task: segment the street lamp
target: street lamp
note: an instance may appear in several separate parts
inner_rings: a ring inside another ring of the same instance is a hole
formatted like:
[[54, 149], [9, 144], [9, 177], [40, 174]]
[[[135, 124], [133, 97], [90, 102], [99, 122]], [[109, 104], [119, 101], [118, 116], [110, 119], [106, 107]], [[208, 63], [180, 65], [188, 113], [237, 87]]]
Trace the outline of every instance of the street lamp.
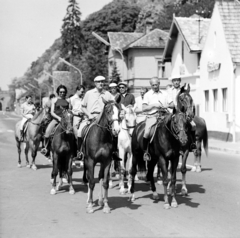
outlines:
[[82, 86], [82, 72], [79, 70], [81, 69], [79, 69], [75, 66], [70, 63], [64, 59], [60, 57], [59, 56], [60, 61], [61, 61], [67, 65], [73, 68], [78, 71], [78, 72], [80, 75], [80, 83]]
[[117, 47], [112, 47], [112, 45], [96, 33], [94, 32], [92, 32], [92, 35], [97, 38], [97, 39], [103, 43], [107, 46], [111, 46], [113, 50], [117, 51], [120, 55], [122, 60], [122, 78], [123, 80], [124, 72], [124, 59], [123, 50], [121, 48]]

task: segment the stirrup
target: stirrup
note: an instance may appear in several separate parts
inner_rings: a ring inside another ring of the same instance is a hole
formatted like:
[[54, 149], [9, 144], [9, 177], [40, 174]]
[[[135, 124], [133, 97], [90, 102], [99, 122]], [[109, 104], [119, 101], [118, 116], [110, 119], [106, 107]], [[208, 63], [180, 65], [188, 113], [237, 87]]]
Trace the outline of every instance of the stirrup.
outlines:
[[81, 160], [83, 159], [84, 155], [82, 151], [77, 151], [77, 157], [75, 157]]
[[42, 148], [40, 152], [42, 154], [43, 154], [45, 157], [48, 151], [46, 148]]
[[143, 156], [143, 160], [146, 161], [150, 161], [151, 160], [151, 156], [150, 155], [148, 152], [145, 152]]

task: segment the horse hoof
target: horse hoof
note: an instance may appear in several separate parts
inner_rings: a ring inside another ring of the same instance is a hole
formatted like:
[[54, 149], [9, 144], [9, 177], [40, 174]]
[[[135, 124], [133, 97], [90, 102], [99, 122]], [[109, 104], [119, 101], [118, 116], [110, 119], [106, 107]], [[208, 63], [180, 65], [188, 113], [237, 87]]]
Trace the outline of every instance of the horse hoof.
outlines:
[[55, 189], [51, 189], [50, 193], [51, 195], [55, 195], [56, 194], [56, 190]]
[[20, 163], [18, 163], [17, 167], [20, 168], [22, 167]]
[[154, 201], [155, 200], [158, 200], [159, 199], [159, 195], [156, 193], [154, 193], [152, 197]]
[[130, 196], [129, 200], [132, 202], [136, 201], [135, 200], [135, 195], [133, 194], [134, 195]]
[[182, 188], [181, 193], [182, 196], [187, 196], [188, 194], [188, 193], [187, 189]]
[[109, 207], [107, 206], [106, 205], [103, 209], [103, 212], [107, 214], [109, 214], [111, 212]]
[[119, 191], [119, 192], [121, 195], [125, 195], [127, 191], [125, 190], [127, 189], [121, 188]]
[[101, 207], [104, 205], [103, 200], [98, 200], [98, 205]]
[[30, 164], [27, 164], [26, 166], [27, 168], [31, 168]]
[[162, 180], [158, 180], [157, 183], [158, 185], [162, 185], [163, 181], [162, 183]]
[[164, 204], [164, 209], [170, 209], [171, 208], [169, 204], [167, 203]]
[[73, 189], [69, 190], [69, 194], [72, 195], [76, 194], [75, 193], [75, 191], [76, 190]]
[[175, 208], [179, 207], [178, 206], [177, 202], [172, 202], [171, 205], [171, 207]]
[[201, 171], [201, 166], [197, 166], [196, 171], [198, 173], [202, 172]]
[[66, 178], [62, 178], [63, 183], [67, 184], [68, 182]]
[[196, 166], [193, 166], [191, 170], [191, 172], [196, 172], [196, 168], [197, 170]]
[[36, 171], [37, 169], [37, 167], [34, 163], [31, 167], [32, 169]]
[[92, 205], [93, 204], [88, 204], [87, 209], [87, 213], [89, 213], [89, 214], [94, 212]]

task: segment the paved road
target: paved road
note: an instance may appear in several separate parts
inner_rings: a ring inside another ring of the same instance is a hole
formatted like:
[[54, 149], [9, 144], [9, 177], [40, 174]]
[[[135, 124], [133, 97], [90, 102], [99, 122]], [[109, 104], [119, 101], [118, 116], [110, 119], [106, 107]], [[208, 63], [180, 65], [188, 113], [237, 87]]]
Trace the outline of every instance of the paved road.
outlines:
[[[240, 231], [239, 220], [240, 216], [240, 179], [239, 175], [240, 163], [239, 156], [230, 154], [211, 152], [209, 158], [203, 157], [202, 161], [203, 169], [202, 173], [189, 172], [187, 176], [189, 196], [185, 197], [177, 196], [179, 207], [168, 210], [163, 210], [163, 189], [161, 185], [157, 185], [157, 190], [160, 195], [160, 201], [153, 201], [148, 186], [142, 181], [137, 182], [136, 202], [132, 203], [128, 202], [128, 195], [123, 196], [119, 193], [116, 179], [114, 183], [115, 187], [109, 191], [109, 204], [112, 210], [110, 214], [104, 214], [96, 204], [94, 214], [86, 214], [87, 189], [82, 183], [82, 170], [74, 169], [73, 179], [76, 191], [75, 195], [68, 194], [66, 185], [57, 195], [50, 195], [51, 186], [49, 182], [51, 170], [51, 166], [43, 156], [38, 154], [36, 161], [39, 169], [34, 171], [25, 167], [17, 168], [17, 151], [15, 146], [13, 129], [18, 117], [9, 113], [0, 116], [0, 238], [18, 237], [22, 238], [69, 237], [165, 237], [240, 237]], [[99, 190], [99, 184], [96, 184], [94, 198], [97, 202], [97, 194]], [[176, 192], [180, 192], [181, 185], [179, 179]], [[191, 156], [188, 161], [189, 165], [194, 161]], [[182, 176], [178, 172], [178, 179]], [[23, 157], [23, 165], [26, 162]]]

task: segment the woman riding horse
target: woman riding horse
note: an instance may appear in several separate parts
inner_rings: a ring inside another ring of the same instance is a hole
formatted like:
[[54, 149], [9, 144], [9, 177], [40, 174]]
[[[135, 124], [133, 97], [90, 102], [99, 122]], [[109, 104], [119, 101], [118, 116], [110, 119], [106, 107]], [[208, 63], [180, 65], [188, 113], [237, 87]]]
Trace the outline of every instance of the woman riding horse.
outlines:
[[69, 103], [66, 99], [67, 92], [67, 88], [63, 85], [59, 85], [56, 91], [56, 92], [58, 96], [57, 97], [52, 99], [51, 112], [51, 114], [53, 118], [51, 122], [49, 124], [46, 130], [44, 137], [44, 147], [41, 151], [41, 153], [47, 157], [49, 157], [50, 153], [50, 146], [49, 139], [50, 141], [50, 136], [53, 130], [60, 121], [61, 123], [61, 118], [63, 111], [69, 109]]

